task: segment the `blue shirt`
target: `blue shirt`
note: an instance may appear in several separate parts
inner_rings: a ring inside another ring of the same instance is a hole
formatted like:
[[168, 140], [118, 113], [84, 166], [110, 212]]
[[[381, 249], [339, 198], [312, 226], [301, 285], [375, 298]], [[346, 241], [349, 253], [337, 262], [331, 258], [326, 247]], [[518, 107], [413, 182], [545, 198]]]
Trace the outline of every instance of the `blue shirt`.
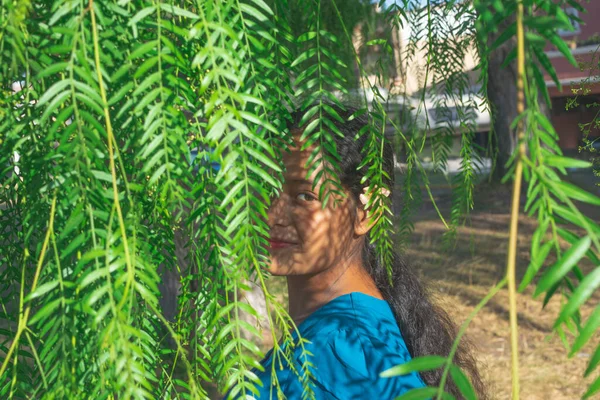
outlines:
[[[304, 344], [304, 349], [312, 354], [308, 359], [312, 364], [310, 370], [312, 374], [311, 385], [317, 399], [338, 400], [358, 399], [381, 400], [392, 399], [412, 389], [426, 386], [418, 373], [414, 373], [390, 378], [379, 378], [380, 373], [396, 365], [405, 363], [411, 358], [389, 304], [385, 301], [359, 292], [353, 292], [336, 298], [318, 309], [298, 326], [301, 336], [312, 343]], [[280, 369], [277, 361], [275, 371], [283, 392], [289, 400], [303, 399], [303, 387], [297, 376], [289, 367]], [[261, 362], [265, 372], [254, 371], [264, 385], [257, 387], [260, 393], [258, 399], [277, 399], [276, 388], [272, 387], [272, 398], [270, 394], [272, 377], [272, 349]], [[298, 345], [294, 351], [294, 368], [301, 373], [302, 359], [302, 348]], [[297, 340], [295, 331], [292, 336]]]

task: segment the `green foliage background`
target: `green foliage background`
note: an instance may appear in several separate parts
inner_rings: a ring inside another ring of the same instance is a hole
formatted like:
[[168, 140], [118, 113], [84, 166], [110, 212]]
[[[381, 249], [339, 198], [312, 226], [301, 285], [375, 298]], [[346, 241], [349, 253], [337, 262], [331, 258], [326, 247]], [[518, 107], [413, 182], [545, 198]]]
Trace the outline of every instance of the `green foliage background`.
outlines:
[[[468, 89], [462, 62], [469, 43], [478, 42], [482, 89], [485, 94], [486, 58], [496, 45], [515, 37], [514, 23], [489, 47], [487, 40], [502, 20], [515, 16], [517, 2], [478, 0], [473, 2], [399, 1], [376, 14], [368, 1], [161, 0], [147, 1], [64, 0], [26, 1], [2, 0], [0, 10], [0, 212], [0, 278], [2, 306], [0, 332], [0, 397], [52, 399], [207, 398], [206, 383], [216, 382], [220, 390], [244, 395], [255, 391], [256, 377], [251, 370], [263, 355], [254, 342], [241, 336], [242, 328], [258, 336], [257, 328], [240, 319], [241, 313], [257, 313], [238, 297], [252, 280], [265, 291], [277, 363], [291, 356], [280, 344], [275, 327], [290, 341], [291, 318], [266, 289], [265, 215], [271, 198], [281, 186], [281, 148], [291, 139], [284, 126], [291, 109], [301, 107], [307, 120], [316, 115], [303, 135], [317, 146], [311, 163], [327, 165], [319, 180], [332, 182], [334, 189], [320, 194], [328, 202], [341, 189], [337, 180], [334, 120], [341, 118], [329, 105], [373, 72], [383, 80], [389, 72], [391, 27], [411, 23], [414, 29], [407, 53], [414, 58], [420, 38], [427, 43], [428, 64], [425, 73], [444, 83], [441, 105], [462, 98]], [[543, 49], [550, 42], [574, 62], [556, 29], [572, 27], [561, 5], [583, 8], [577, 1], [526, 0], [525, 4], [526, 50], [526, 111], [518, 117], [525, 124], [528, 152], [522, 159], [528, 184], [526, 211], [538, 217], [539, 227], [532, 240], [531, 263], [521, 289], [540, 276], [536, 292], [548, 298], [558, 292], [567, 299], [555, 327], [573, 354], [592, 338], [600, 325], [600, 307], [584, 322], [577, 311], [600, 284], [600, 266], [585, 275], [575, 265], [585, 256], [598, 266], [600, 226], [577, 211], [576, 200], [600, 206], [599, 198], [561, 180], [566, 167], [589, 167], [589, 163], [562, 157], [552, 125], [539, 110], [538, 99], [548, 96], [542, 76], [544, 70], [559, 83]], [[381, 127], [387, 122], [395, 127], [394, 141], [407, 149], [408, 170], [403, 189], [401, 237], [411, 233], [410, 215], [418, 204], [422, 186], [428, 189], [428, 179], [419, 157], [424, 142], [431, 139], [437, 169], [446, 164], [453, 127], [439, 127], [433, 133], [400, 127], [387, 112], [386, 99], [372, 86], [375, 96], [369, 115], [369, 144], [365, 149], [371, 187], [382, 186], [380, 143], [389, 139]], [[463, 161], [448, 226], [450, 239], [473, 205], [477, 155], [471, 150], [474, 131], [472, 104], [460, 104]], [[184, 277], [176, 317], [168, 322], [159, 304], [161, 273], [174, 269]], [[385, 262], [393, 245], [390, 200], [374, 190], [372, 203], [385, 215], [371, 233]], [[452, 354], [426, 358], [389, 374], [417, 368], [445, 368], [447, 379], [454, 379], [467, 398], [473, 398], [469, 381], [452, 364]], [[364, 66], [352, 45], [352, 31], [360, 22], [367, 38], [361, 51], [377, 46], [382, 61]], [[298, 373], [311, 399], [309, 353]], [[451, 8], [464, 17], [460, 26], [448, 28], [443, 21]], [[443, 385], [413, 394], [418, 398], [443, 397]], [[176, 252], [177, 233], [187, 238], [184, 257]], [[600, 362], [598, 346], [586, 373], [591, 374]], [[567, 220], [586, 232], [579, 236], [564, 226]], [[542, 266], [551, 252], [559, 261], [547, 268]], [[600, 390], [598, 378], [588, 390], [588, 396]], [[558, 245], [560, 237], [573, 245], [565, 251]], [[571, 344], [563, 333], [568, 329], [577, 335]], [[382, 19], [390, 30], [375, 33]], [[439, 40], [442, 30], [449, 40]]]

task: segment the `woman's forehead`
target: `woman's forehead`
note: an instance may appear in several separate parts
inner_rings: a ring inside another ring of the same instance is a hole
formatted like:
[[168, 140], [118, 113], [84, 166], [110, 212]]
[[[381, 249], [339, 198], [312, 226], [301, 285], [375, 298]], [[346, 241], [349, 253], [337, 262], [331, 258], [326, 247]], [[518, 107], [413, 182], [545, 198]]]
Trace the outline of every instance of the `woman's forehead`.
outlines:
[[[302, 144], [305, 142], [300, 140], [302, 130], [298, 129], [291, 130], [293, 137], [293, 145], [288, 146], [288, 151], [283, 153], [283, 161], [286, 169], [285, 174], [286, 180], [295, 179], [305, 179], [309, 168], [307, 164], [314, 149], [314, 145], [302, 150]], [[321, 169], [318, 167], [310, 176], [314, 176]]]
[[289, 152], [284, 153], [283, 157], [283, 161], [285, 168], [285, 176], [287, 180], [291, 178], [296, 179], [302, 179], [306, 178], [309, 166], [307, 166], [308, 161], [309, 161], [312, 149], [301, 150], [300, 147], [293, 147], [295, 148], [290, 148]]
[[303, 130], [299, 128], [294, 128], [290, 130], [290, 131], [292, 138], [292, 144], [287, 148], [291, 151], [292, 150], [300, 150], [301, 147], [304, 142], [305, 144], [305, 140], [301, 140]]
[[[311, 157], [316, 146], [314, 144], [303, 150], [301, 145], [305, 142], [300, 140], [302, 130], [291, 130], [294, 145], [288, 146], [288, 151], [283, 153], [283, 162], [285, 167], [284, 176], [284, 181], [290, 185], [305, 184], [313, 184], [318, 174], [323, 169], [323, 165], [319, 162], [324, 159], [318, 156]], [[311, 168], [311, 165], [306, 163], [310, 161], [319, 163], [311, 172], [309, 176], [306, 175]], [[315, 190], [320, 193], [321, 182], [317, 182]], [[331, 187], [332, 190], [336, 188]]]

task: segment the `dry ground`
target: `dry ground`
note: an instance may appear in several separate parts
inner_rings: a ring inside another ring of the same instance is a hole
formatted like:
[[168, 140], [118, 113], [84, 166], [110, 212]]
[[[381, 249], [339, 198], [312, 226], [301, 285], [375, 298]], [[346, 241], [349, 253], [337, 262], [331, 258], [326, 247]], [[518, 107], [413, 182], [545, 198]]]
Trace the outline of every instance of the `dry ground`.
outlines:
[[[462, 323], [475, 306], [504, 275], [508, 237], [510, 190], [509, 186], [491, 187], [485, 185], [479, 188], [475, 201], [476, 206], [467, 225], [459, 229], [458, 240], [453, 249], [444, 250], [442, 236], [445, 228], [430, 204], [425, 203], [414, 219], [415, 229], [405, 254], [409, 262], [417, 268], [428, 283], [432, 293], [458, 324]], [[589, 345], [571, 359], [567, 359], [567, 352], [560, 339], [552, 330], [553, 322], [560, 309], [561, 299], [558, 295], [543, 309], [541, 298], [532, 299], [532, 286], [523, 294], [518, 294], [521, 398], [528, 400], [555, 400], [580, 398], [593, 379], [583, 379], [583, 372], [594, 349]], [[474, 344], [476, 357], [492, 398], [497, 399], [510, 399], [510, 354], [508, 312], [508, 292], [504, 289], [496, 295], [471, 323], [467, 335]], [[518, 252], [518, 274], [520, 279], [529, 263], [529, 239], [535, 228], [535, 220], [523, 216], [519, 225]], [[283, 281], [272, 279], [271, 284], [282, 300], [286, 301]], [[443, 192], [437, 199], [444, 215], [448, 215], [450, 200]], [[600, 298], [599, 292], [583, 308], [583, 316], [587, 317]], [[585, 212], [597, 221], [600, 214], [600, 209]]]
[[[422, 273], [433, 291], [457, 323], [461, 323], [485, 295], [504, 275], [508, 237], [510, 187], [479, 187], [474, 211], [468, 225], [460, 229], [456, 246], [452, 251], [442, 251], [443, 224], [426, 205], [416, 219], [415, 230], [406, 256]], [[567, 359], [567, 351], [558, 336], [552, 330], [554, 320], [560, 310], [561, 298], [557, 295], [546, 307], [542, 308], [543, 297], [532, 299], [533, 286], [518, 296], [519, 346], [521, 393], [523, 399], [579, 399], [592, 379], [583, 379], [583, 372], [594, 349], [589, 345], [571, 359]], [[476, 355], [493, 399], [510, 399], [510, 356], [507, 290], [503, 290], [476, 316], [467, 332], [476, 347]], [[519, 225], [518, 250], [518, 274], [520, 280], [529, 262], [529, 239], [536, 226], [534, 219], [522, 217]], [[583, 308], [583, 317], [589, 315], [600, 298], [600, 293], [596, 294]], [[586, 213], [598, 221], [600, 210], [587, 209]], [[592, 265], [583, 265], [584, 270]]]

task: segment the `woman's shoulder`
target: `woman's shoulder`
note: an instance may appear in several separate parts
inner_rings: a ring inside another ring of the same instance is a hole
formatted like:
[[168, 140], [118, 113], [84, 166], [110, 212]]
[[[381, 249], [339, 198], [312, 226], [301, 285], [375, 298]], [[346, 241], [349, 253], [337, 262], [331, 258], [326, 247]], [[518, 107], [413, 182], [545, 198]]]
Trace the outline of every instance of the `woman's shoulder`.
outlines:
[[312, 354], [313, 361], [322, 375], [338, 374], [340, 370], [332, 369], [326, 370], [325, 366], [330, 367], [336, 364], [344, 366], [346, 371], [351, 371], [353, 375], [359, 375], [371, 379], [377, 379], [380, 372], [399, 364], [410, 361], [411, 357], [406, 345], [401, 335], [393, 330], [369, 330], [369, 326], [349, 324], [345, 326], [340, 326], [335, 329], [328, 329], [326, 333], [322, 332], [316, 337], [308, 338], [311, 342], [304, 347]]
[[302, 336], [310, 339], [317, 338], [321, 341], [323, 337], [347, 330], [352, 331], [364, 336], [383, 337], [394, 339], [403, 339], [390, 307], [386, 301], [358, 292], [354, 292], [337, 297], [316, 311], [304, 322], [298, 327]]
[[[424, 386], [423, 382], [418, 374], [414, 374], [395, 378], [380, 378], [380, 373], [396, 365], [404, 363], [411, 359], [409, 353], [389, 307], [381, 300], [352, 293], [344, 301], [346, 308], [339, 303], [321, 311], [320, 315], [316, 315], [316, 323], [307, 333], [311, 342], [306, 348], [312, 355], [309, 360], [313, 366], [313, 379], [318, 387], [342, 398], [364, 398], [365, 394], [372, 394], [379, 398], [392, 398], [411, 389]], [[302, 359], [298, 357], [296, 362], [301, 363]]]
[[[426, 386], [417, 372], [406, 375], [390, 378], [383, 378], [379, 375], [384, 371], [397, 365], [405, 363], [411, 359], [404, 343], [395, 336], [377, 337], [362, 330], [337, 329], [316, 341], [306, 348], [313, 355], [307, 359], [312, 365], [311, 369], [313, 382], [318, 390], [328, 393], [332, 396], [324, 398], [352, 399], [372, 398], [391, 399], [412, 389]], [[299, 367], [303, 360], [299, 356], [296, 361]]]

